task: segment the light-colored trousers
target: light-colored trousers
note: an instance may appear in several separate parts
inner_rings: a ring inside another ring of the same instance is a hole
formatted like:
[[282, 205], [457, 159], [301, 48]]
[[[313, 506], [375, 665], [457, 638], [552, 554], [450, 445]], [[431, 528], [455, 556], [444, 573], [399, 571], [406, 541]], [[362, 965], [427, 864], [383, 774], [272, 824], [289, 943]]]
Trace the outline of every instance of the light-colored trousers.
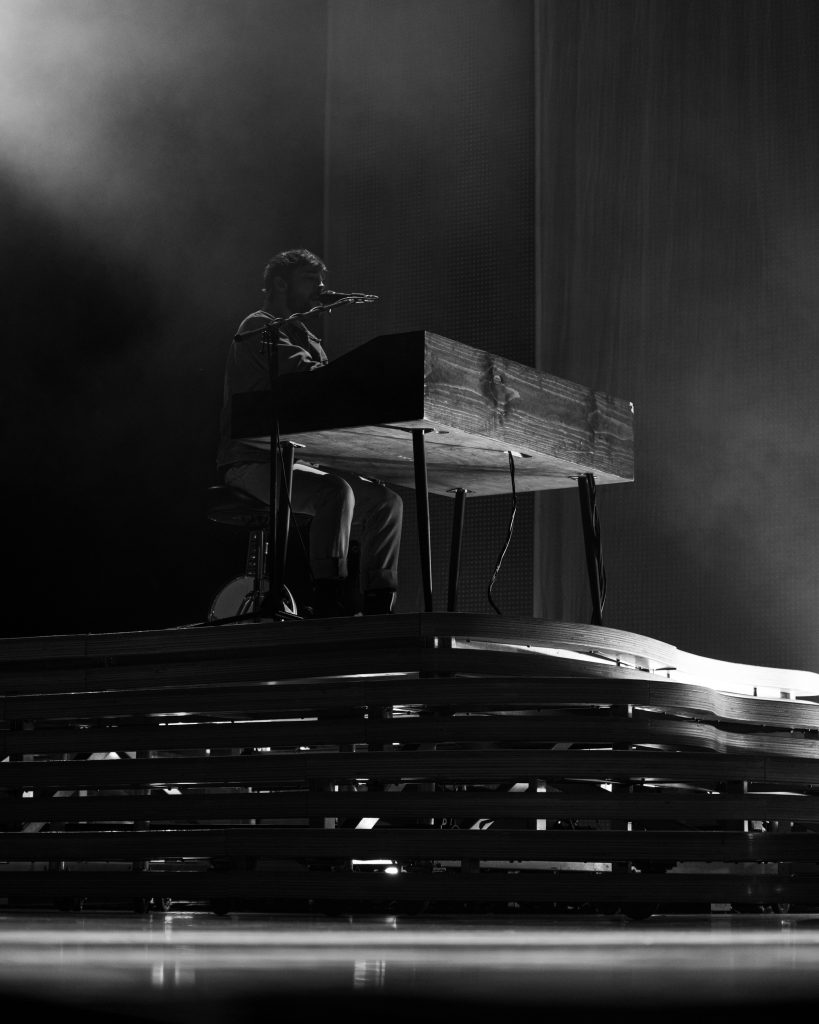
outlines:
[[[310, 566], [314, 579], [339, 579], [347, 577], [347, 560], [351, 527], [354, 522], [361, 525], [360, 578], [362, 591], [385, 589], [398, 591], [398, 563], [402, 526], [403, 504], [400, 496], [382, 484], [359, 476], [330, 472], [297, 461], [293, 468], [291, 505], [293, 512], [312, 517], [309, 539]], [[270, 499], [270, 468], [268, 462], [238, 464], [227, 468], [224, 478], [227, 485], [241, 490], [268, 504]]]

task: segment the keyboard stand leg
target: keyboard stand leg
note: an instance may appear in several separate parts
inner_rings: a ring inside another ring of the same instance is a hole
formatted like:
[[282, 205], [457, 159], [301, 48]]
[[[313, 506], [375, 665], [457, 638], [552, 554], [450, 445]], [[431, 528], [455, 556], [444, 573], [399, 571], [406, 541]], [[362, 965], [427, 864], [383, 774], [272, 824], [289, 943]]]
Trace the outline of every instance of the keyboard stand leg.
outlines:
[[433, 612], [431, 552], [431, 539], [428, 486], [425, 453], [424, 434], [428, 431], [423, 428], [412, 428], [416, 499], [422, 580], [424, 599], [424, 611], [428, 613]]
[[584, 473], [578, 479], [578, 483], [587, 567], [593, 606], [591, 624], [602, 625], [602, 615], [606, 589], [605, 574], [602, 562], [602, 552], [599, 523], [595, 500], [596, 488], [593, 473]]
[[455, 493], [455, 505], [453, 515], [449, 573], [447, 611], [452, 612], [456, 611], [463, 529], [465, 513], [465, 501], [467, 492], [466, 488], [456, 488]]
[[277, 469], [279, 476], [279, 485], [277, 489], [278, 503], [275, 519], [276, 540], [275, 549], [274, 584], [277, 588], [274, 593], [280, 595], [284, 584], [289, 537], [290, 519], [290, 504], [292, 497], [292, 484], [295, 444], [284, 440], [281, 444], [281, 464]]

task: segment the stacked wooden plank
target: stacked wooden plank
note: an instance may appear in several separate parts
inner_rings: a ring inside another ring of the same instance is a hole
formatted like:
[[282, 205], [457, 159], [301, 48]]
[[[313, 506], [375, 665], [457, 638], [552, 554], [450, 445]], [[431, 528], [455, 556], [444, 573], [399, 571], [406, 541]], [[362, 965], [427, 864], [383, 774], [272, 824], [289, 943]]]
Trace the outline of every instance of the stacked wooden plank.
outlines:
[[819, 676], [710, 662], [645, 637], [600, 627], [458, 614], [418, 614], [198, 627], [152, 632], [8, 639], [0, 643], [2, 777], [0, 801], [0, 898], [14, 905], [103, 906], [124, 901], [140, 908], [192, 900], [222, 911], [237, 908], [504, 909], [545, 911], [577, 907], [638, 914], [664, 908], [819, 906], [819, 705]]

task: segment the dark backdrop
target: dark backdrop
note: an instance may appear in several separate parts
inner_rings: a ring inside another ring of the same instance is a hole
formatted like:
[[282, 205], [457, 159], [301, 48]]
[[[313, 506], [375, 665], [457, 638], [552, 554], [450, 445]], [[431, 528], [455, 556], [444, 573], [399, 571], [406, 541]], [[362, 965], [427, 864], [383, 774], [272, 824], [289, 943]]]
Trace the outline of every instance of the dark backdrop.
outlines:
[[[819, 427], [817, 336], [819, 317], [819, 4], [795, 0], [590, 0], [579, 4], [547, 0], [539, 4], [541, 305], [538, 360], [545, 369], [634, 401], [636, 412], [636, 482], [598, 490], [608, 584], [607, 624], [653, 636], [698, 654], [739, 662], [815, 670], [819, 657], [816, 620], [819, 591], [819, 473], [816, 450]], [[540, 575], [539, 608], [547, 618], [582, 619], [588, 612], [585, 577], [578, 568], [575, 501], [565, 495], [539, 499], [539, 541], [549, 570]]]
[[2, 473], [6, 485], [0, 553], [4, 584], [2, 633], [9, 635], [122, 630], [172, 626], [202, 620], [219, 585], [244, 569], [244, 539], [205, 521], [204, 489], [214, 481], [214, 458], [224, 356], [239, 318], [259, 303], [262, 267], [270, 253], [292, 245], [323, 246], [323, 216], [326, 7], [324, 0], [9, 0], [3, 4], [0, 73], [0, 258], [2, 262], [4, 379]]

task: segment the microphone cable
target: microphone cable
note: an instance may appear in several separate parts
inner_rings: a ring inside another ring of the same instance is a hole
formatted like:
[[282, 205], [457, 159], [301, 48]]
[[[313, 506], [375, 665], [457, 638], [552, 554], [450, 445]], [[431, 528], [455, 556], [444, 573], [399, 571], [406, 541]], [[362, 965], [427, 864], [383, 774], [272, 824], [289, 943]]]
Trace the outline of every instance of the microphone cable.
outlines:
[[517, 497], [515, 483], [515, 470], [513, 454], [510, 450], [508, 453], [511, 484], [512, 508], [505, 542], [497, 560], [494, 571], [487, 589], [487, 598], [490, 605], [499, 616], [503, 614], [493, 599], [492, 591], [500, 571], [503, 561], [511, 542], [517, 510]]

